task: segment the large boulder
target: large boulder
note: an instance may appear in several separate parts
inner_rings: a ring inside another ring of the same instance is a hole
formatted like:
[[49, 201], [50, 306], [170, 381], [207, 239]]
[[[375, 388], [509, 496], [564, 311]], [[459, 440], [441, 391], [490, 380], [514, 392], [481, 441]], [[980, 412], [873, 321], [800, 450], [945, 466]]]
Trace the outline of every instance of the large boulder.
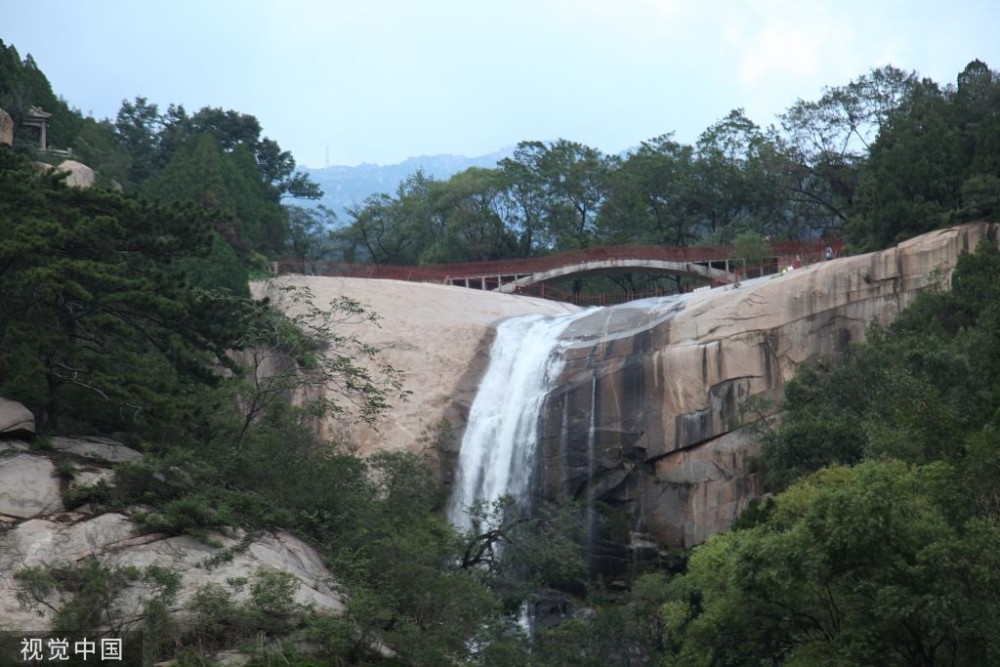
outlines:
[[[575, 306], [542, 299], [437, 284], [341, 277], [287, 275], [275, 280], [277, 286], [294, 285], [311, 290], [317, 305], [323, 305], [342, 296], [356, 298], [381, 318], [377, 327], [366, 321], [339, 324], [337, 328], [339, 334], [358, 338], [380, 350], [377, 359], [405, 372], [403, 390], [409, 392], [406, 399], [391, 397], [392, 408], [374, 427], [366, 424], [326, 424], [327, 436], [343, 430], [362, 455], [381, 450], [418, 451], [426, 447], [426, 435], [445, 418], [458, 427], [462, 426], [488, 359], [488, 350], [494, 334], [493, 324], [504, 318], [537, 313], [562, 314], [579, 310]], [[256, 296], [263, 296], [268, 291], [268, 283], [255, 283], [252, 287]], [[274, 371], [280, 366], [280, 360], [270, 360]]]
[[5, 145], [10, 146], [13, 144], [14, 132], [14, 122], [10, 115], [4, 110], [0, 108], [0, 145]]
[[48, 459], [25, 453], [0, 458], [0, 517], [24, 519], [38, 516], [61, 510], [62, 506], [59, 481], [55, 476], [55, 467]]
[[[241, 578], [252, 581], [261, 571], [283, 572], [291, 575], [298, 584], [295, 601], [324, 613], [339, 614], [344, 610], [343, 600], [333, 587], [333, 579], [316, 551], [288, 532], [264, 534], [246, 545], [242, 545], [243, 534], [213, 534], [205, 541], [188, 536], [136, 535], [134, 524], [123, 514], [109, 513], [89, 518], [63, 514], [25, 521], [0, 534], [0, 621], [12, 629], [23, 631], [45, 631], [51, 627], [51, 607], [59, 608], [59, 593], [53, 592], [38, 606], [42, 613], [23, 607], [17, 596], [25, 587], [14, 575], [26, 568], [68, 568], [95, 557], [105, 569], [137, 568], [140, 572], [153, 565], [172, 570], [180, 575], [181, 587], [171, 609], [175, 618], [183, 623], [190, 619], [189, 604], [199, 589], [211, 584], [226, 588], [227, 582]], [[148, 582], [136, 577], [117, 597], [109, 611], [116, 625], [123, 627], [140, 627], [145, 612], [142, 602], [152, 594]], [[245, 598], [245, 592], [234, 594], [235, 599]]]
[[[100, 513], [89, 504], [67, 512], [61, 498], [63, 462], [74, 478], [66, 483], [70, 490], [103, 482], [113, 484], [113, 465], [136, 460], [141, 455], [112, 439], [89, 437], [52, 437], [48, 449], [31, 451], [26, 442], [0, 439], [0, 631], [49, 631], [55, 611], [64, 601], [59, 591], [40, 592], [16, 577], [29, 567], [62, 573], [92, 559], [109, 571], [126, 569], [140, 574], [153, 565], [173, 571], [180, 576], [180, 590], [170, 604], [171, 616], [183, 626], [193, 620], [189, 603], [200, 589], [213, 584], [231, 592], [235, 601], [246, 601], [248, 588], [229, 585], [238, 579], [252, 582], [263, 573], [282, 573], [296, 582], [295, 601], [323, 613], [340, 614], [345, 606], [319, 553], [288, 532], [278, 531], [250, 537], [241, 530], [212, 533], [199, 540], [188, 535], [140, 534], [134, 521], [125, 513]], [[154, 585], [140, 576], [128, 576], [126, 586], [105, 609], [105, 616], [117, 627], [141, 629], [145, 613], [144, 602], [155, 594]]]
[[33, 414], [21, 403], [0, 397], [0, 435], [4, 436], [29, 434], [35, 432], [35, 419]]
[[67, 176], [65, 181], [68, 186], [87, 188], [93, 186], [96, 181], [96, 173], [89, 166], [74, 160], [65, 160], [56, 167], [56, 171], [66, 172]]

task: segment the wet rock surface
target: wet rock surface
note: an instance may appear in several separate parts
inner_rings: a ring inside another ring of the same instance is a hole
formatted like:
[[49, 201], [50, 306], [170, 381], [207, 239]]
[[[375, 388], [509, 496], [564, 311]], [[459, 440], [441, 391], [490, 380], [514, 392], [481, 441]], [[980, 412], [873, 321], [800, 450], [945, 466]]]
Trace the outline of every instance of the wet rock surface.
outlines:
[[927, 287], [946, 284], [961, 253], [973, 250], [981, 238], [997, 239], [998, 224], [977, 223], [926, 234], [885, 251], [816, 264], [787, 274], [746, 281], [742, 285], [598, 310], [574, 322], [563, 336], [573, 339], [557, 389], [549, 395], [541, 423], [541, 454], [536, 472], [540, 495], [557, 502], [598, 500], [607, 516], [599, 516], [594, 549], [604, 542], [621, 544], [623, 527], [677, 547], [690, 547], [729, 527], [749, 501], [762, 495], [761, 484], [750, 463], [759, 446], [749, 434], [738, 430], [745, 417], [740, 413], [748, 399], [778, 400], [784, 385], [804, 361], [841, 354], [850, 343], [863, 340], [870, 322], [890, 323]]

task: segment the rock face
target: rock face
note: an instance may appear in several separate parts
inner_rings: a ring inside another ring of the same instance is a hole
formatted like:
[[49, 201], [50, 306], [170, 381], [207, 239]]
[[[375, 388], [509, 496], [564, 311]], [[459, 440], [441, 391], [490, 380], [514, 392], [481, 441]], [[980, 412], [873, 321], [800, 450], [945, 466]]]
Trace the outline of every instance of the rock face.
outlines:
[[65, 160], [56, 167], [56, 171], [67, 172], [66, 184], [70, 186], [87, 188], [93, 186], [96, 181], [96, 173], [89, 166], [74, 160]]
[[9, 146], [13, 144], [14, 130], [14, 122], [10, 115], [4, 110], [0, 108], [0, 145], [5, 145]]
[[[443, 418], [462, 428], [479, 381], [488, 363], [488, 349], [494, 333], [493, 325], [502, 318], [536, 313], [561, 314], [578, 310], [575, 306], [539, 299], [435, 284], [337, 277], [283, 276], [276, 282], [308, 288], [314, 295], [316, 305], [323, 305], [341, 296], [354, 297], [381, 318], [377, 328], [367, 321], [338, 325], [338, 333], [352, 335], [380, 350], [379, 360], [405, 372], [404, 390], [410, 392], [406, 400], [391, 399], [392, 408], [375, 428], [362, 424], [343, 425], [334, 423], [327, 424], [330, 434], [344, 428], [361, 455], [380, 450], [419, 451], [426, 446], [426, 436]], [[252, 286], [256, 296], [264, 294], [265, 284], [258, 283]]]
[[54, 478], [55, 466], [47, 459], [22, 453], [0, 459], [0, 517], [19, 519], [25, 519], [53, 512], [63, 510], [58, 479]]
[[35, 422], [34, 415], [21, 403], [0, 397], [0, 435], [21, 434], [34, 433], [35, 429]]
[[[109, 569], [128, 566], [142, 570], [154, 565], [176, 571], [181, 577], [181, 588], [171, 611], [181, 621], [189, 616], [186, 607], [199, 588], [210, 584], [225, 585], [228, 579], [240, 577], [251, 579], [262, 569], [292, 574], [300, 584], [295, 596], [296, 603], [311, 605], [318, 611], [339, 614], [344, 610], [342, 599], [331, 587], [332, 578], [316, 552], [291, 534], [283, 532], [262, 536], [245, 548], [240, 548], [240, 535], [212, 535], [212, 545], [189, 536], [135, 535], [133, 524], [126, 516], [114, 513], [91, 516], [63, 512], [25, 521], [0, 535], [0, 629], [43, 631], [50, 629], [51, 614], [38, 615], [35, 611], [23, 608], [16, 595], [22, 586], [13, 574], [28, 567], [70, 567], [92, 557]], [[117, 599], [112, 614], [116, 625], [140, 627], [144, 612], [142, 601], [149, 593], [146, 583], [137, 578]], [[232, 559], [214, 558], [228, 551], [232, 552]], [[52, 605], [57, 608], [57, 594], [53, 594]]]
[[[863, 340], [869, 322], [890, 323], [924, 288], [947, 281], [960, 253], [973, 250], [981, 238], [997, 238], [998, 226], [982, 223], [933, 232], [882, 252], [828, 261], [779, 275], [691, 294], [600, 309], [576, 321], [563, 335], [573, 339], [558, 390], [549, 395], [543, 420], [537, 479], [544, 496], [555, 501], [599, 497], [612, 512], [601, 521], [607, 555], [616, 558], [634, 550], [656, 551], [656, 542], [687, 548], [726, 528], [762, 489], [749, 464], [757, 449], [752, 437], [736, 430], [741, 406], [750, 397], [775, 399], [803, 361], [843, 352], [851, 342]], [[383, 350], [379, 356], [407, 374], [408, 401], [398, 401], [376, 431], [362, 425], [349, 431], [362, 454], [382, 449], [421, 449], [423, 435], [442, 418], [449, 419], [460, 436], [479, 382], [489, 362], [488, 353], [496, 321], [515, 315], [574, 312], [574, 306], [462, 288], [384, 280], [288, 276], [281, 278], [310, 288], [321, 302], [344, 294], [361, 300], [383, 317], [380, 329], [363, 324], [343, 330]], [[449, 444], [457, 450], [459, 437]]]
[[[170, 610], [175, 619], [183, 623], [191, 614], [187, 606], [198, 590], [210, 583], [225, 587], [229, 581], [244, 578], [252, 582], [261, 571], [290, 574], [298, 583], [295, 601], [325, 613], [338, 614], [344, 610], [343, 600], [333, 587], [333, 579], [316, 551], [289, 533], [281, 531], [249, 539], [240, 531], [210, 535], [207, 542], [189, 536], [139, 535], [132, 520], [125, 513], [95, 513], [87, 505], [67, 512], [62, 499], [62, 482], [56, 472], [72, 470], [73, 479], [65, 483], [70, 490], [112, 479], [114, 464], [137, 460], [141, 454], [111, 439], [88, 437], [80, 438], [52, 437], [45, 452], [18, 440], [0, 440], [0, 631], [45, 631], [50, 629], [54, 609], [59, 608], [59, 592], [49, 592], [36, 609], [26, 608], [17, 595], [28, 588], [15, 575], [26, 568], [65, 569], [95, 558], [107, 570], [129, 567], [141, 572], [153, 565], [175, 571], [180, 577], [180, 588]], [[146, 579], [132, 577], [105, 612], [108, 622], [122, 628], [141, 627], [145, 613], [143, 602], [154, 592]], [[234, 594], [234, 600], [243, 601], [247, 596], [246, 590]], [[62, 461], [58, 467], [52, 458]]]
[[55, 436], [50, 439], [51, 448], [57, 451], [88, 459], [93, 459], [110, 463], [120, 463], [139, 460], [143, 457], [137, 452], [112, 439], [92, 436], [72, 438], [60, 436]]
[[[750, 500], [761, 495], [760, 482], [747, 465], [757, 446], [747, 434], [737, 431], [741, 406], [749, 397], [776, 398], [802, 361], [843, 352], [850, 343], [862, 340], [869, 322], [890, 323], [922, 290], [939, 283], [946, 286], [960, 253], [973, 250], [981, 238], [997, 239], [999, 225], [972, 224], [924, 235], [882, 252], [824, 262], [785, 274], [670, 299], [652, 300], [599, 310], [574, 322], [563, 336], [574, 338], [558, 389], [550, 395], [542, 422], [542, 455], [537, 473], [545, 496], [553, 500], [600, 498], [609, 510], [600, 523], [607, 557], [625, 556], [620, 547], [645, 536], [678, 547], [689, 547], [729, 527]], [[600, 556], [601, 539], [594, 546]]]

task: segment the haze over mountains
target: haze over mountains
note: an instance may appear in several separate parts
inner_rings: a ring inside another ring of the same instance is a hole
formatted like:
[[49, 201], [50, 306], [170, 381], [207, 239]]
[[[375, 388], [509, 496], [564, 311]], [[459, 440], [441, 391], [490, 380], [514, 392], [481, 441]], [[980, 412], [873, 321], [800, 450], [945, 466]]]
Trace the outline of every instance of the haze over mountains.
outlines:
[[471, 167], [493, 168], [501, 159], [512, 156], [514, 150], [513, 146], [484, 155], [475, 157], [447, 154], [413, 157], [392, 165], [381, 165], [366, 163], [355, 166], [336, 165], [322, 168], [303, 167], [299, 170], [306, 174], [321, 187], [324, 193], [323, 197], [315, 203], [304, 200], [295, 201], [296, 205], [310, 206], [316, 204], [322, 204], [336, 213], [340, 225], [350, 221], [345, 208], [363, 203], [366, 197], [379, 193], [394, 194], [398, 184], [421, 168], [426, 175], [442, 181]]

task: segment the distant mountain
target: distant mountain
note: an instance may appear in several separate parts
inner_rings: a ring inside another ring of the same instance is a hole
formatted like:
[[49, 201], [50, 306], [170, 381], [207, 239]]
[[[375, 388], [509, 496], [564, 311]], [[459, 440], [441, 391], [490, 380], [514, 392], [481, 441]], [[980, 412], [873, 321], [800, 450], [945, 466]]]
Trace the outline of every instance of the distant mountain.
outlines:
[[[498, 161], [513, 154], [514, 148], [510, 147], [483, 156], [473, 157], [445, 154], [441, 155], [412, 157], [398, 164], [384, 166], [366, 163], [356, 166], [333, 166], [322, 168], [303, 168], [299, 170], [306, 174], [322, 188], [325, 196], [315, 204], [321, 204], [336, 212], [340, 225], [350, 222], [345, 208], [360, 203], [368, 196], [378, 193], [394, 194], [399, 183], [419, 169], [423, 170], [425, 174], [439, 180], [446, 180], [453, 175], [471, 167], [494, 168]], [[294, 202], [302, 206], [306, 202]]]

